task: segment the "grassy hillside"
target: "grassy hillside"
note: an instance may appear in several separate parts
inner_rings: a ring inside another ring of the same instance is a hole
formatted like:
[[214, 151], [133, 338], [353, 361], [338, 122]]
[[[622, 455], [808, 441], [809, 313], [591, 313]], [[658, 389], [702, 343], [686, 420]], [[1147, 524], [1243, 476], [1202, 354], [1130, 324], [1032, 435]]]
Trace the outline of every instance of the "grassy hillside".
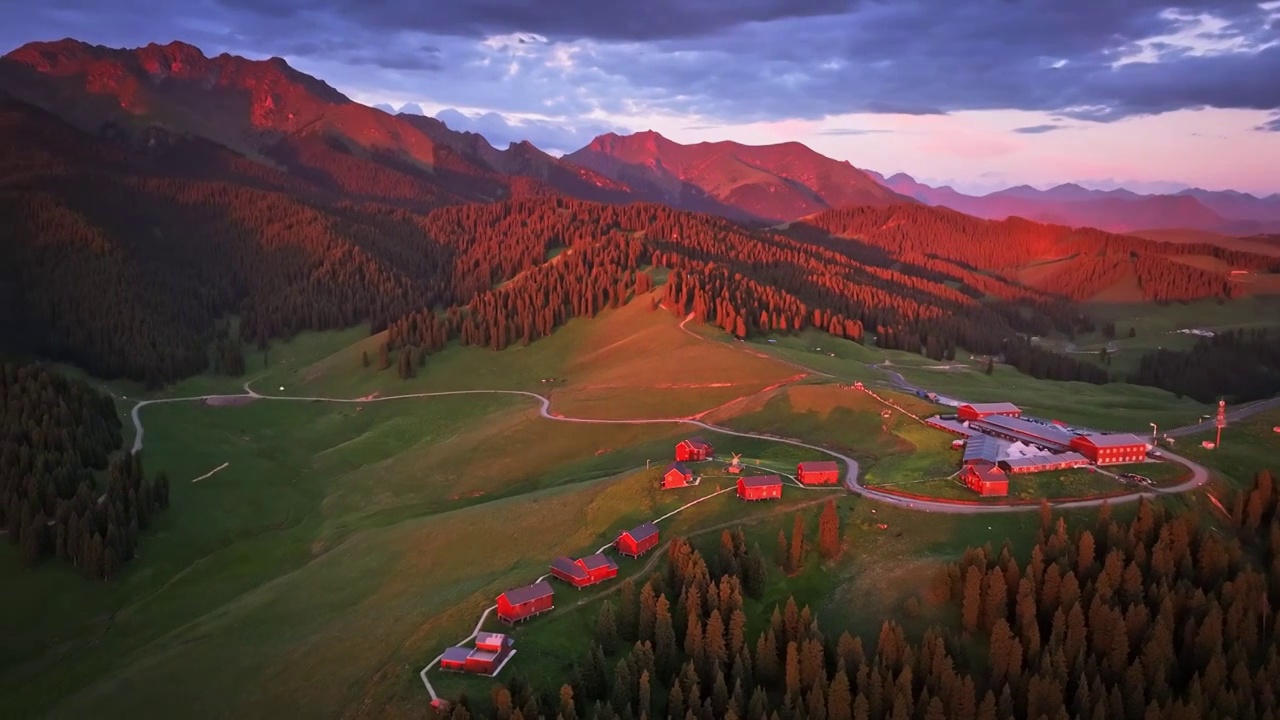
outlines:
[[910, 382], [941, 394], [972, 402], [1010, 401], [1023, 407], [1033, 414], [1108, 430], [1150, 431], [1147, 422], [1156, 422], [1163, 427], [1192, 423], [1207, 410], [1206, 406], [1155, 388], [1119, 383], [1103, 385], [1037, 380], [1004, 365], [996, 365], [993, 375], [985, 375], [986, 360], [961, 354], [952, 362], [937, 362], [916, 354], [871, 347], [809, 331], [796, 336], [770, 338], [752, 346], [771, 356], [812, 367], [843, 381], [861, 381], [889, 387], [888, 377], [880, 368], [900, 373]]

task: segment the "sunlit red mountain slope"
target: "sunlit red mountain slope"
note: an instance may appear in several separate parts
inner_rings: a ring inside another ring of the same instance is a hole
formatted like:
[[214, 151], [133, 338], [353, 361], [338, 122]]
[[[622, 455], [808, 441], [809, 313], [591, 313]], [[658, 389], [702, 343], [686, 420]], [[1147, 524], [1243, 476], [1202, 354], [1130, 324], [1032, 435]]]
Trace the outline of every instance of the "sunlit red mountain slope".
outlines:
[[827, 209], [856, 205], [878, 205], [915, 202], [889, 190], [847, 162], [836, 161], [795, 142], [764, 146], [750, 146], [732, 142], [702, 143], [684, 146], [651, 131], [625, 136], [610, 133], [596, 138], [587, 146], [566, 156], [568, 160], [625, 183], [652, 199], [680, 208], [720, 214], [739, 219], [784, 222]]
[[626, 187], [526, 146], [499, 152], [478, 136], [454, 132], [436, 120], [387, 113], [356, 103], [318, 79], [294, 70], [282, 59], [255, 61], [224, 54], [210, 59], [193, 46], [177, 42], [134, 49], [112, 49], [69, 40], [25, 45], [0, 59], [0, 86], [15, 97], [47, 110], [90, 133], [139, 134], [157, 126], [175, 134], [203, 138], [255, 160], [280, 168], [314, 186], [358, 198], [392, 202], [419, 210], [466, 201], [493, 201], [513, 196], [559, 192], [610, 201], [629, 200]]

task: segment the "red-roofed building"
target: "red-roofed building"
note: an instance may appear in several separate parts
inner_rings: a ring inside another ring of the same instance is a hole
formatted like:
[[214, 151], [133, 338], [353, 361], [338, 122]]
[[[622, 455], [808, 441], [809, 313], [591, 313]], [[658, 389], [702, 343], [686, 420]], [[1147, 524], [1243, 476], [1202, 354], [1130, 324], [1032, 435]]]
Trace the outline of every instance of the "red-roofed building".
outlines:
[[502, 668], [508, 656], [514, 653], [512, 639], [499, 633], [481, 632], [476, 635], [474, 648], [460, 647], [452, 647], [445, 650], [440, 659], [440, 668], [445, 671], [464, 672], [493, 676]]
[[767, 476], [742, 477], [737, 480], [737, 496], [744, 500], [757, 500], [778, 499], [782, 498], [782, 481], [779, 475], [771, 475]]
[[543, 580], [530, 585], [505, 592], [497, 598], [497, 614], [500, 620], [512, 624], [529, 618], [553, 609], [553, 590], [550, 583]]
[[799, 463], [797, 470], [797, 480], [806, 485], [826, 485], [839, 483], [839, 465], [834, 461], [811, 461]]
[[616, 577], [618, 572], [618, 566], [612, 559], [602, 554], [595, 554], [575, 560], [565, 556], [558, 558], [551, 564], [551, 574], [555, 577], [569, 583], [578, 588], [589, 586]]
[[957, 408], [957, 416], [959, 420], [964, 421], [976, 420], [995, 415], [1000, 415], [1012, 417], [1020, 417], [1022, 410], [1015, 405], [1005, 402], [999, 403], [972, 403], [961, 405]]
[[693, 479], [693, 472], [682, 462], [676, 462], [671, 464], [665, 469], [661, 478], [660, 488], [665, 489], [669, 489], [685, 487], [692, 483]]
[[615, 544], [619, 553], [625, 556], [638, 557], [657, 546], [659, 539], [658, 528], [651, 522], [647, 522], [635, 528], [621, 532]]
[[997, 466], [985, 464], [976, 464], [963, 467], [960, 474], [960, 478], [968, 488], [985, 497], [991, 497], [1008, 496], [1008, 475]]
[[714, 447], [702, 437], [694, 437], [682, 441], [675, 447], [675, 461], [680, 462], [693, 462], [714, 459]]
[[1132, 434], [1097, 434], [1077, 437], [1071, 441], [1071, 448], [1098, 465], [1105, 465], [1141, 462], [1145, 460], [1148, 448], [1147, 441]]

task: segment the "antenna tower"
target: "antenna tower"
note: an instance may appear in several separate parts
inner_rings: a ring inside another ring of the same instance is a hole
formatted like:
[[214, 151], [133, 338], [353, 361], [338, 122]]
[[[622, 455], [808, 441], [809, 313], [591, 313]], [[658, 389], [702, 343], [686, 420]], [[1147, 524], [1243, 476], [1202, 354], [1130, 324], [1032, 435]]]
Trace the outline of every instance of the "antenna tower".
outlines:
[[1225, 404], [1225, 400], [1219, 400], [1215, 422], [1216, 432], [1215, 448], [1219, 447], [1221, 442], [1221, 431], [1226, 425]]

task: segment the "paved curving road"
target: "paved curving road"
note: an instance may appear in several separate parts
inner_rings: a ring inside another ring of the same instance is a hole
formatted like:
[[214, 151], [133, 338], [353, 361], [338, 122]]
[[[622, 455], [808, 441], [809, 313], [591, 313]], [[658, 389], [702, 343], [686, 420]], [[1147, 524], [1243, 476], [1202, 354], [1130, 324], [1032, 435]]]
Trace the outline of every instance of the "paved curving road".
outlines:
[[[688, 417], [641, 419], [605, 419], [568, 417], [551, 411], [549, 398], [533, 392], [517, 390], [464, 390], [406, 394], [368, 398], [338, 398], [311, 396], [282, 396], [264, 395], [254, 391], [245, 383], [245, 392], [238, 394], [218, 394], [139, 401], [130, 412], [135, 429], [134, 452], [142, 450], [145, 433], [140, 414], [143, 408], [151, 404], [242, 398], [264, 401], [323, 402], [358, 404], [438, 397], [481, 394], [522, 396], [538, 401], [540, 416], [551, 421], [587, 424], [643, 425], [648, 424], [685, 424], [722, 434], [790, 445], [819, 452], [845, 462], [847, 469], [843, 484], [851, 491], [880, 502], [903, 508], [950, 514], [980, 514], [1036, 511], [1035, 505], [980, 505], [958, 504], [945, 501], [905, 498], [862, 485], [859, 479], [859, 465], [856, 460], [836, 450], [777, 436], [733, 430]], [[1188, 481], [1171, 488], [1093, 499], [1051, 503], [1056, 507], [1067, 509], [1099, 506], [1104, 503], [1116, 504], [1135, 501], [1141, 498], [1189, 491], [1206, 483], [1209, 477], [1207, 469], [1185, 458], [1162, 450], [1164, 456], [1189, 468], [1193, 475]]]

